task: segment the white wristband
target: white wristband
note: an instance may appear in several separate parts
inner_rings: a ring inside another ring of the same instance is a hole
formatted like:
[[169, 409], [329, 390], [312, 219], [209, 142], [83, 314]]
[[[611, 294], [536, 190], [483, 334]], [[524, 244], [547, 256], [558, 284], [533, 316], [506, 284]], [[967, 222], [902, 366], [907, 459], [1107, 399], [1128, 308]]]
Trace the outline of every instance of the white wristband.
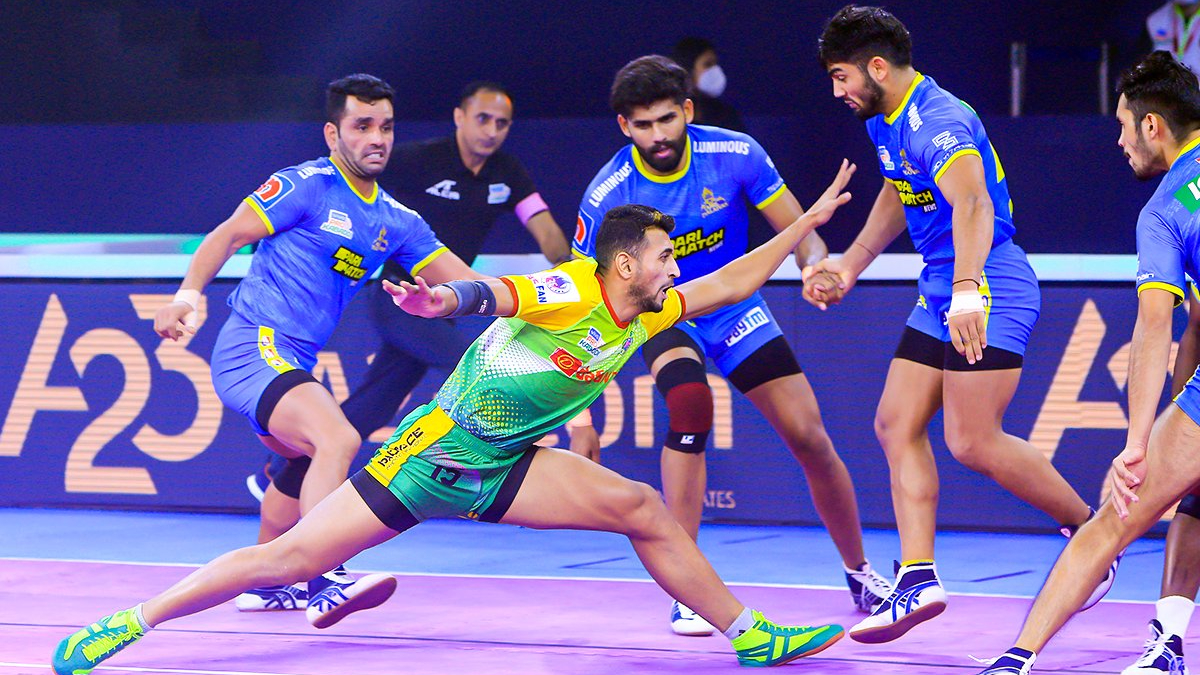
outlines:
[[173, 302], [182, 302], [189, 305], [193, 311], [198, 311], [198, 308], [201, 295], [200, 291], [192, 289], [181, 289], [175, 294]]
[[983, 296], [976, 290], [953, 292], [950, 305], [948, 312], [948, 316], [953, 316], [964, 314], [981, 312], [985, 312], [985, 305]]

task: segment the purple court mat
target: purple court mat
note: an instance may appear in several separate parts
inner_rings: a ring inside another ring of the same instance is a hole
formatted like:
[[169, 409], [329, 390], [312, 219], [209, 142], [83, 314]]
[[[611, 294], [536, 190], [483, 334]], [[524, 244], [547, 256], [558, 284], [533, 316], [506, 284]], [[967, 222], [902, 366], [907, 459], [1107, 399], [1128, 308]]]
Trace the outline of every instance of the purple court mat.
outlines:
[[[94, 671], [101, 675], [167, 673], [206, 675], [441, 675], [466, 672], [473, 675], [546, 674], [601, 675], [648, 673], [708, 674], [741, 672], [724, 637], [690, 638], [671, 635], [667, 623], [670, 601], [650, 582], [403, 575], [396, 595], [381, 607], [356, 614], [322, 632], [307, 625], [302, 612], [238, 613], [230, 603], [162, 626]], [[47, 674], [50, 654], [59, 640], [86, 623], [144, 599], [189, 573], [192, 567], [99, 563], [0, 560], [0, 675]], [[981, 668], [967, 656], [993, 656], [1009, 646], [1030, 603], [1028, 599], [954, 596], [945, 614], [886, 645], [860, 645], [846, 638], [823, 653], [785, 666], [783, 672], [802, 674], [972, 673]], [[1036, 673], [1117, 673], [1138, 655], [1153, 605], [1106, 602], [1076, 618], [1039, 658]], [[785, 587], [734, 586], [738, 598], [778, 621], [790, 623], [840, 623], [848, 627], [858, 620], [845, 591]]]

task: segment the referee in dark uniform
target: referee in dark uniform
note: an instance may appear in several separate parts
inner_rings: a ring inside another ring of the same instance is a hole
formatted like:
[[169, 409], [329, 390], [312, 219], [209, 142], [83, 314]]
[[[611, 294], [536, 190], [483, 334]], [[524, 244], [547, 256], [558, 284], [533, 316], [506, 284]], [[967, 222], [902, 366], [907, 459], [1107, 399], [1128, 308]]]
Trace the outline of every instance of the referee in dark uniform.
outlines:
[[[514, 213], [535, 239], [543, 255], [554, 265], [571, 258], [567, 241], [519, 159], [500, 149], [512, 125], [513, 109], [511, 96], [503, 86], [493, 82], [473, 82], [465, 87], [454, 111], [455, 135], [396, 145], [379, 183], [400, 202], [417, 211], [432, 226], [439, 239], [466, 262], [472, 265], [491, 229], [502, 214]], [[383, 341], [363, 380], [341, 407], [363, 439], [390, 422], [400, 405], [430, 367], [453, 368], [471, 342], [448, 321], [429, 321], [397, 311], [387, 293], [377, 286], [368, 291], [374, 323]], [[391, 281], [412, 280], [407, 271], [389, 260], [382, 275]]]

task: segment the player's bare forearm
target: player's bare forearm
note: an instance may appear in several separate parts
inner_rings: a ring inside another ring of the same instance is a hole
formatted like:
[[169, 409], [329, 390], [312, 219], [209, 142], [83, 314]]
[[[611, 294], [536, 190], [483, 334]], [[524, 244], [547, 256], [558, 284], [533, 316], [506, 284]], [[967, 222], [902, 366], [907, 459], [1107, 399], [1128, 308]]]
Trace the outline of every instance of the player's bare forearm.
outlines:
[[190, 260], [188, 270], [181, 285], [183, 289], [203, 290], [211, 281], [227, 261], [241, 248], [259, 241], [268, 234], [266, 227], [256, 213], [243, 202], [230, 217], [205, 236]]
[[952, 217], [952, 225], [955, 256], [953, 280], [971, 279], [979, 283], [983, 268], [991, 249], [994, 227], [994, 209], [989, 197], [985, 195], [969, 195], [960, 200], [954, 207]]
[[878, 194], [862, 230], [851, 245], [843, 254], [843, 261], [848, 271], [856, 277], [906, 229], [907, 225], [902, 203], [895, 186], [885, 181]]
[[817, 232], [813, 231], [803, 238], [795, 249], [794, 254], [797, 266], [801, 269], [814, 264], [823, 259], [828, 257], [829, 253], [827, 245]]
[[1134, 329], [1130, 352], [1128, 387], [1129, 426], [1126, 445], [1145, 448], [1149, 438], [1165, 379], [1170, 356], [1172, 316], [1175, 296], [1168, 291], [1150, 287], [1139, 293], [1138, 314]]

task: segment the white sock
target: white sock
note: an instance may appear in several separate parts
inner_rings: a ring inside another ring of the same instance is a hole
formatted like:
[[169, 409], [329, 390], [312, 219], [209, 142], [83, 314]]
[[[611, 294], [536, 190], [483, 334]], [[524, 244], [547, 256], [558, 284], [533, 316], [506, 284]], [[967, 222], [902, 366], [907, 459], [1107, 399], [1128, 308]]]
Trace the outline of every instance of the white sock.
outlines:
[[1177, 635], [1182, 636], [1186, 633], [1195, 605], [1194, 601], [1190, 598], [1175, 595], [1162, 598], [1156, 602], [1156, 617], [1163, 626], [1164, 633], [1171, 635]]
[[733, 622], [723, 633], [728, 639], [733, 640], [751, 628], [755, 624], [750, 608], [745, 608]]
[[133, 608], [135, 617], [144, 633], [152, 628], [146, 621], [143, 614], [143, 604], [140, 603]]

